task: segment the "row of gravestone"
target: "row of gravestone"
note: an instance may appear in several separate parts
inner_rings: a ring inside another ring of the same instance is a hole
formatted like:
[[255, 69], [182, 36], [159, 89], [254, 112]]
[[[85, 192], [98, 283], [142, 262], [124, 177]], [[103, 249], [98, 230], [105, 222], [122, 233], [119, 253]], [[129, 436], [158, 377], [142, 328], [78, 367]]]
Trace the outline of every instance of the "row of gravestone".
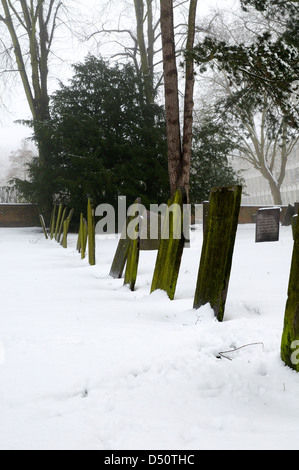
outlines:
[[[62, 247], [66, 249], [68, 245], [68, 235], [72, 218], [74, 213], [74, 209], [69, 210], [61, 204], [59, 206], [55, 205], [52, 212], [49, 225], [49, 230], [47, 230], [45, 220], [42, 214], [40, 214], [40, 222], [46, 239], [54, 240], [62, 245]], [[87, 221], [84, 217], [84, 214], [81, 214], [80, 221], [80, 225], [77, 245], [77, 249], [81, 255], [83, 260], [85, 257], [87, 244], [87, 240], [89, 241], [88, 246], [88, 256], [90, 265], [96, 265], [95, 252], [95, 213], [91, 199], [88, 199], [87, 210]]]
[[[242, 192], [242, 186], [213, 189], [211, 193], [209, 215], [207, 222], [194, 302], [194, 308], [198, 309], [209, 302], [219, 321], [223, 321], [227, 295], [240, 208]], [[168, 203], [168, 211], [166, 212], [151, 289], [151, 293], [157, 290], [164, 290], [170, 299], [174, 299], [186, 237], [184, 210], [187, 202], [185, 191], [179, 188], [173, 197]], [[128, 236], [127, 230], [131, 223], [138, 215], [138, 199], [136, 205], [136, 211], [127, 219], [127, 223], [119, 243], [110, 272], [111, 277], [118, 279], [122, 277], [126, 263], [125, 284], [134, 290], [137, 277], [140, 247], [139, 224], [135, 224], [136, 237]]]
[[[194, 303], [194, 308], [197, 309], [206, 304], [210, 304], [218, 320], [223, 321], [228, 290], [242, 194], [242, 186], [230, 187], [213, 189], [210, 197], [209, 212], [206, 224]], [[151, 293], [157, 290], [164, 290], [172, 301], [174, 299], [185, 242], [184, 217], [184, 205], [187, 201], [185, 191], [179, 188], [168, 204], [168, 211], [166, 212], [151, 289]], [[281, 349], [281, 356], [285, 364], [299, 372], [299, 361], [294, 353], [299, 345], [299, 223], [294, 226], [294, 245]], [[134, 290], [138, 271], [140, 244], [141, 214], [137, 211], [140, 200], [136, 200], [134, 211], [128, 218], [111, 267], [110, 275], [114, 278], [121, 278], [126, 266], [124, 283]], [[77, 247], [81, 252], [81, 256], [85, 257], [87, 238], [89, 239], [89, 261], [91, 265], [95, 265], [95, 212], [89, 199], [87, 213], [87, 222], [82, 213]], [[257, 241], [275, 241], [274, 232], [279, 230], [280, 208], [274, 209], [258, 210], [256, 235]], [[52, 237], [59, 241], [63, 225], [65, 240], [73, 211], [66, 218], [66, 211], [60, 206], [55, 220], [56, 207], [53, 211], [50, 230]], [[137, 217], [139, 222], [133, 226], [134, 233], [129, 233], [131, 222]], [[46, 238], [48, 236], [42, 216], [41, 221]]]
[[[242, 187], [214, 188], [211, 193], [208, 217], [206, 222], [205, 233], [193, 308], [197, 309], [209, 303], [213, 309], [218, 320], [223, 321], [228, 290], [236, 235], [241, 202]], [[184, 235], [183, 206], [186, 201], [184, 191], [178, 190], [168, 204], [168, 208], [180, 206], [181, 211], [166, 214], [162, 236], [159, 247], [155, 270], [151, 288], [151, 292], [160, 289], [166, 291], [170, 299], [174, 298], [185, 241]], [[283, 334], [281, 348], [281, 356], [285, 364], [299, 372], [299, 361], [294, 353], [299, 345], [299, 224], [293, 224], [294, 246]], [[122, 236], [111, 268], [110, 275], [115, 278], [121, 278], [127, 261], [125, 284], [134, 290], [137, 276], [140, 245], [140, 238], [138, 234], [140, 223], [136, 227], [137, 237], [127, 237], [127, 229], [135, 214], [127, 219], [126, 231]], [[281, 208], [258, 210], [256, 224], [256, 243], [279, 241], [280, 216]], [[140, 201], [136, 200], [136, 210]], [[163, 237], [165, 230], [169, 236]], [[177, 237], [179, 231], [181, 236]]]

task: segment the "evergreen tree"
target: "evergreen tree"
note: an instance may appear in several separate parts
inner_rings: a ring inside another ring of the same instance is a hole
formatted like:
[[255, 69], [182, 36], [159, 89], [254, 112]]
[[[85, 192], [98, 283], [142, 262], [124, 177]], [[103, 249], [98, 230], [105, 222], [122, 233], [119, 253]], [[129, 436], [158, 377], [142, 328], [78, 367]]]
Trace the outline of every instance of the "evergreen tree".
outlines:
[[[125, 195], [131, 204], [139, 195], [145, 204], [162, 202], [167, 199], [168, 191], [167, 153], [165, 123], [163, 108], [148, 102], [146, 98], [144, 80], [136, 74], [135, 70], [130, 64], [123, 67], [111, 66], [103, 60], [88, 55], [84, 63], [74, 65], [74, 76], [68, 85], [62, 85], [52, 98], [51, 105], [51, 121], [42, 131], [47, 133], [52, 145], [52, 158], [48, 170], [49, 181], [52, 186], [52, 192], [56, 201], [74, 207], [77, 215], [85, 210], [87, 198], [91, 197], [96, 205], [103, 203], [109, 203], [116, 206], [118, 196]], [[42, 189], [40, 185], [40, 165], [36, 159], [30, 166], [31, 183], [18, 181], [19, 190], [32, 195]]]

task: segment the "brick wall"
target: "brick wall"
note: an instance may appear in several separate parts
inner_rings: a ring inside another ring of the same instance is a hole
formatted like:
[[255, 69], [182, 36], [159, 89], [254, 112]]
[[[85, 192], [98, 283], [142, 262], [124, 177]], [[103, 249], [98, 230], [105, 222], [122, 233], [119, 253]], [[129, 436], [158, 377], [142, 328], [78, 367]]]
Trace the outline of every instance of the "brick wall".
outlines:
[[28, 227], [39, 226], [39, 218], [37, 205], [25, 204], [0, 204], [0, 228]]
[[[275, 206], [271, 205], [273, 206], [241, 206], [240, 212], [239, 223], [240, 224], [245, 224], [254, 223], [254, 217], [259, 209], [266, 207], [272, 208]], [[283, 220], [287, 209], [287, 206], [281, 206], [282, 211], [281, 212], [281, 221]]]
[[[259, 209], [267, 207], [272, 208], [278, 206], [264, 206], [258, 205], [256, 206], [252, 205], [247, 205], [245, 206], [241, 206], [240, 211], [239, 220], [239, 224], [250, 224], [255, 222], [254, 216], [256, 215]], [[208, 215], [209, 207], [209, 202], [205, 202], [203, 205], [203, 222], [205, 226], [206, 219]], [[284, 218], [288, 207], [286, 206], [280, 206], [282, 210], [281, 211], [281, 220], [282, 222]]]

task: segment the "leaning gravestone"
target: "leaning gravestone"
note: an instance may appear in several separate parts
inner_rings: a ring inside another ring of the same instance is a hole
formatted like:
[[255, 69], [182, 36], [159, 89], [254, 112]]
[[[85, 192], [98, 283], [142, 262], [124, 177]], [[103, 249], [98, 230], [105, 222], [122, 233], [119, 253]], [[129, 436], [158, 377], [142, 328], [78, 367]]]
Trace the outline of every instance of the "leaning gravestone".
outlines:
[[269, 242], [275, 242], [279, 241], [280, 229], [280, 216], [281, 208], [266, 208], [264, 209], [260, 209], [257, 214], [256, 221], [256, 243]]
[[95, 235], [95, 211], [93, 206], [92, 201], [89, 197], [88, 199], [87, 214], [87, 218], [88, 240], [88, 245], [89, 263], [92, 267], [96, 265], [96, 256]]
[[185, 190], [183, 188], [177, 190], [173, 197], [168, 203], [168, 209], [166, 213], [162, 234], [162, 238], [160, 244], [151, 289], [151, 293], [157, 290], [163, 290], [167, 293], [170, 300], [174, 300], [175, 292], [185, 243], [184, 230], [184, 206], [187, 202], [187, 198]]
[[45, 222], [44, 218], [42, 214], [39, 215], [39, 216], [42, 228], [46, 239], [48, 240], [48, 235]]
[[138, 198], [137, 203], [133, 208], [133, 217], [135, 212], [136, 219], [133, 223], [133, 228], [127, 227], [129, 228], [128, 233], [130, 240], [129, 248], [128, 252], [126, 269], [125, 274], [124, 285], [129, 286], [132, 293], [135, 289], [135, 284], [136, 284], [138, 268], [140, 252], [140, 238], [141, 218], [139, 210], [140, 210], [141, 200]]
[[154, 251], [159, 249], [159, 244], [160, 244], [162, 228], [164, 220], [161, 214], [156, 213], [151, 211], [145, 211], [141, 216], [140, 243], [140, 251]]
[[296, 230], [298, 221], [298, 215], [294, 215], [292, 218], [292, 226], [293, 240], [295, 241]]
[[299, 262], [299, 224], [297, 223], [294, 235], [295, 235], [293, 254], [290, 277], [288, 293], [288, 299], [286, 307], [284, 326], [281, 348], [281, 355], [282, 359], [286, 365], [299, 372], [299, 366], [298, 353], [299, 341]]
[[[128, 236], [128, 228], [130, 223], [134, 220], [134, 216], [128, 216], [119, 241], [118, 245], [112, 264], [110, 271], [110, 276], [115, 279], [121, 279], [123, 274], [126, 263], [128, 256], [130, 245], [131, 240]], [[135, 203], [141, 205], [141, 200], [142, 199], [138, 198]]]
[[287, 226], [287, 227], [291, 226], [292, 222], [292, 218], [295, 214], [295, 208], [290, 203], [289, 205], [286, 212], [282, 222], [282, 226]]
[[223, 321], [232, 263], [236, 235], [241, 204], [242, 190], [241, 186], [232, 187], [218, 188], [212, 190], [210, 199], [209, 210], [205, 232], [194, 304], [194, 308], [197, 309], [209, 303], [213, 309], [218, 320]]
[[67, 247], [67, 241], [70, 224], [74, 213], [74, 209], [71, 209], [69, 214], [65, 221], [64, 220], [63, 229], [63, 238], [61, 243], [62, 247], [66, 249]]

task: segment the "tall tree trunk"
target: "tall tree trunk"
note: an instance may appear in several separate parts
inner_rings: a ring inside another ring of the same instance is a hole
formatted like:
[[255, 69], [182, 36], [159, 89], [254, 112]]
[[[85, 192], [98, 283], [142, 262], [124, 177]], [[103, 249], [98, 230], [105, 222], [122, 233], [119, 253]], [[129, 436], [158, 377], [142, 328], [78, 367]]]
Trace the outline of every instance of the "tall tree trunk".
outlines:
[[191, 166], [192, 140], [193, 138], [193, 122], [194, 100], [194, 87], [195, 83], [194, 72], [194, 61], [191, 55], [194, 48], [195, 34], [196, 16], [198, 0], [190, 0], [190, 5], [188, 25], [188, 35], [186, 51], [186, 68], [184, 114], [183, 146], [183, 156], [181, 178], [179, 185], [185, 188], [187, 195], [188, 203], [189, 201], [190, 174]]
[[178, 75], [176, 59], [174, 28], [173, 0], [161, 0], [161, 27], [163, 55], [165, 96], [166, 114], [167, 131], [168, 149], [168, 159], [170, 183], [171, 194], [173, 195], [178, 187], [180, 179], [182, 156], [181, 136], [180, 127], [179, 100]]
[[194, 91], [194, 61], [190, 53], [193, 51], [195, 38], [195, 27], [197, 7], [198, 0], [190, 0], [188, 28], [186, 68], [185, 89], [183, 139], [181, 136], [179, 102], [178, 75], [176, 57], [174, 27], [173, 0], [161, 0], [161, 22], [164, 74], [167, 130], [169, 171], [171, 195], [180, 187], [184, 187], [189, 203], [189, 193], [191, 158], [193, 129]]
[[141, 58], [141, 66], [142, 74], [144, 78], [146, 99], [149, 103], [153, 102], [153, 83], [151, 83], [151, 77], [148, 58], [148, 53], [145, 40], [144, 21], [144, 0], [134, 0], [135, 11], [136, 15], [137, 25], [137, 38], [139, 50]]

